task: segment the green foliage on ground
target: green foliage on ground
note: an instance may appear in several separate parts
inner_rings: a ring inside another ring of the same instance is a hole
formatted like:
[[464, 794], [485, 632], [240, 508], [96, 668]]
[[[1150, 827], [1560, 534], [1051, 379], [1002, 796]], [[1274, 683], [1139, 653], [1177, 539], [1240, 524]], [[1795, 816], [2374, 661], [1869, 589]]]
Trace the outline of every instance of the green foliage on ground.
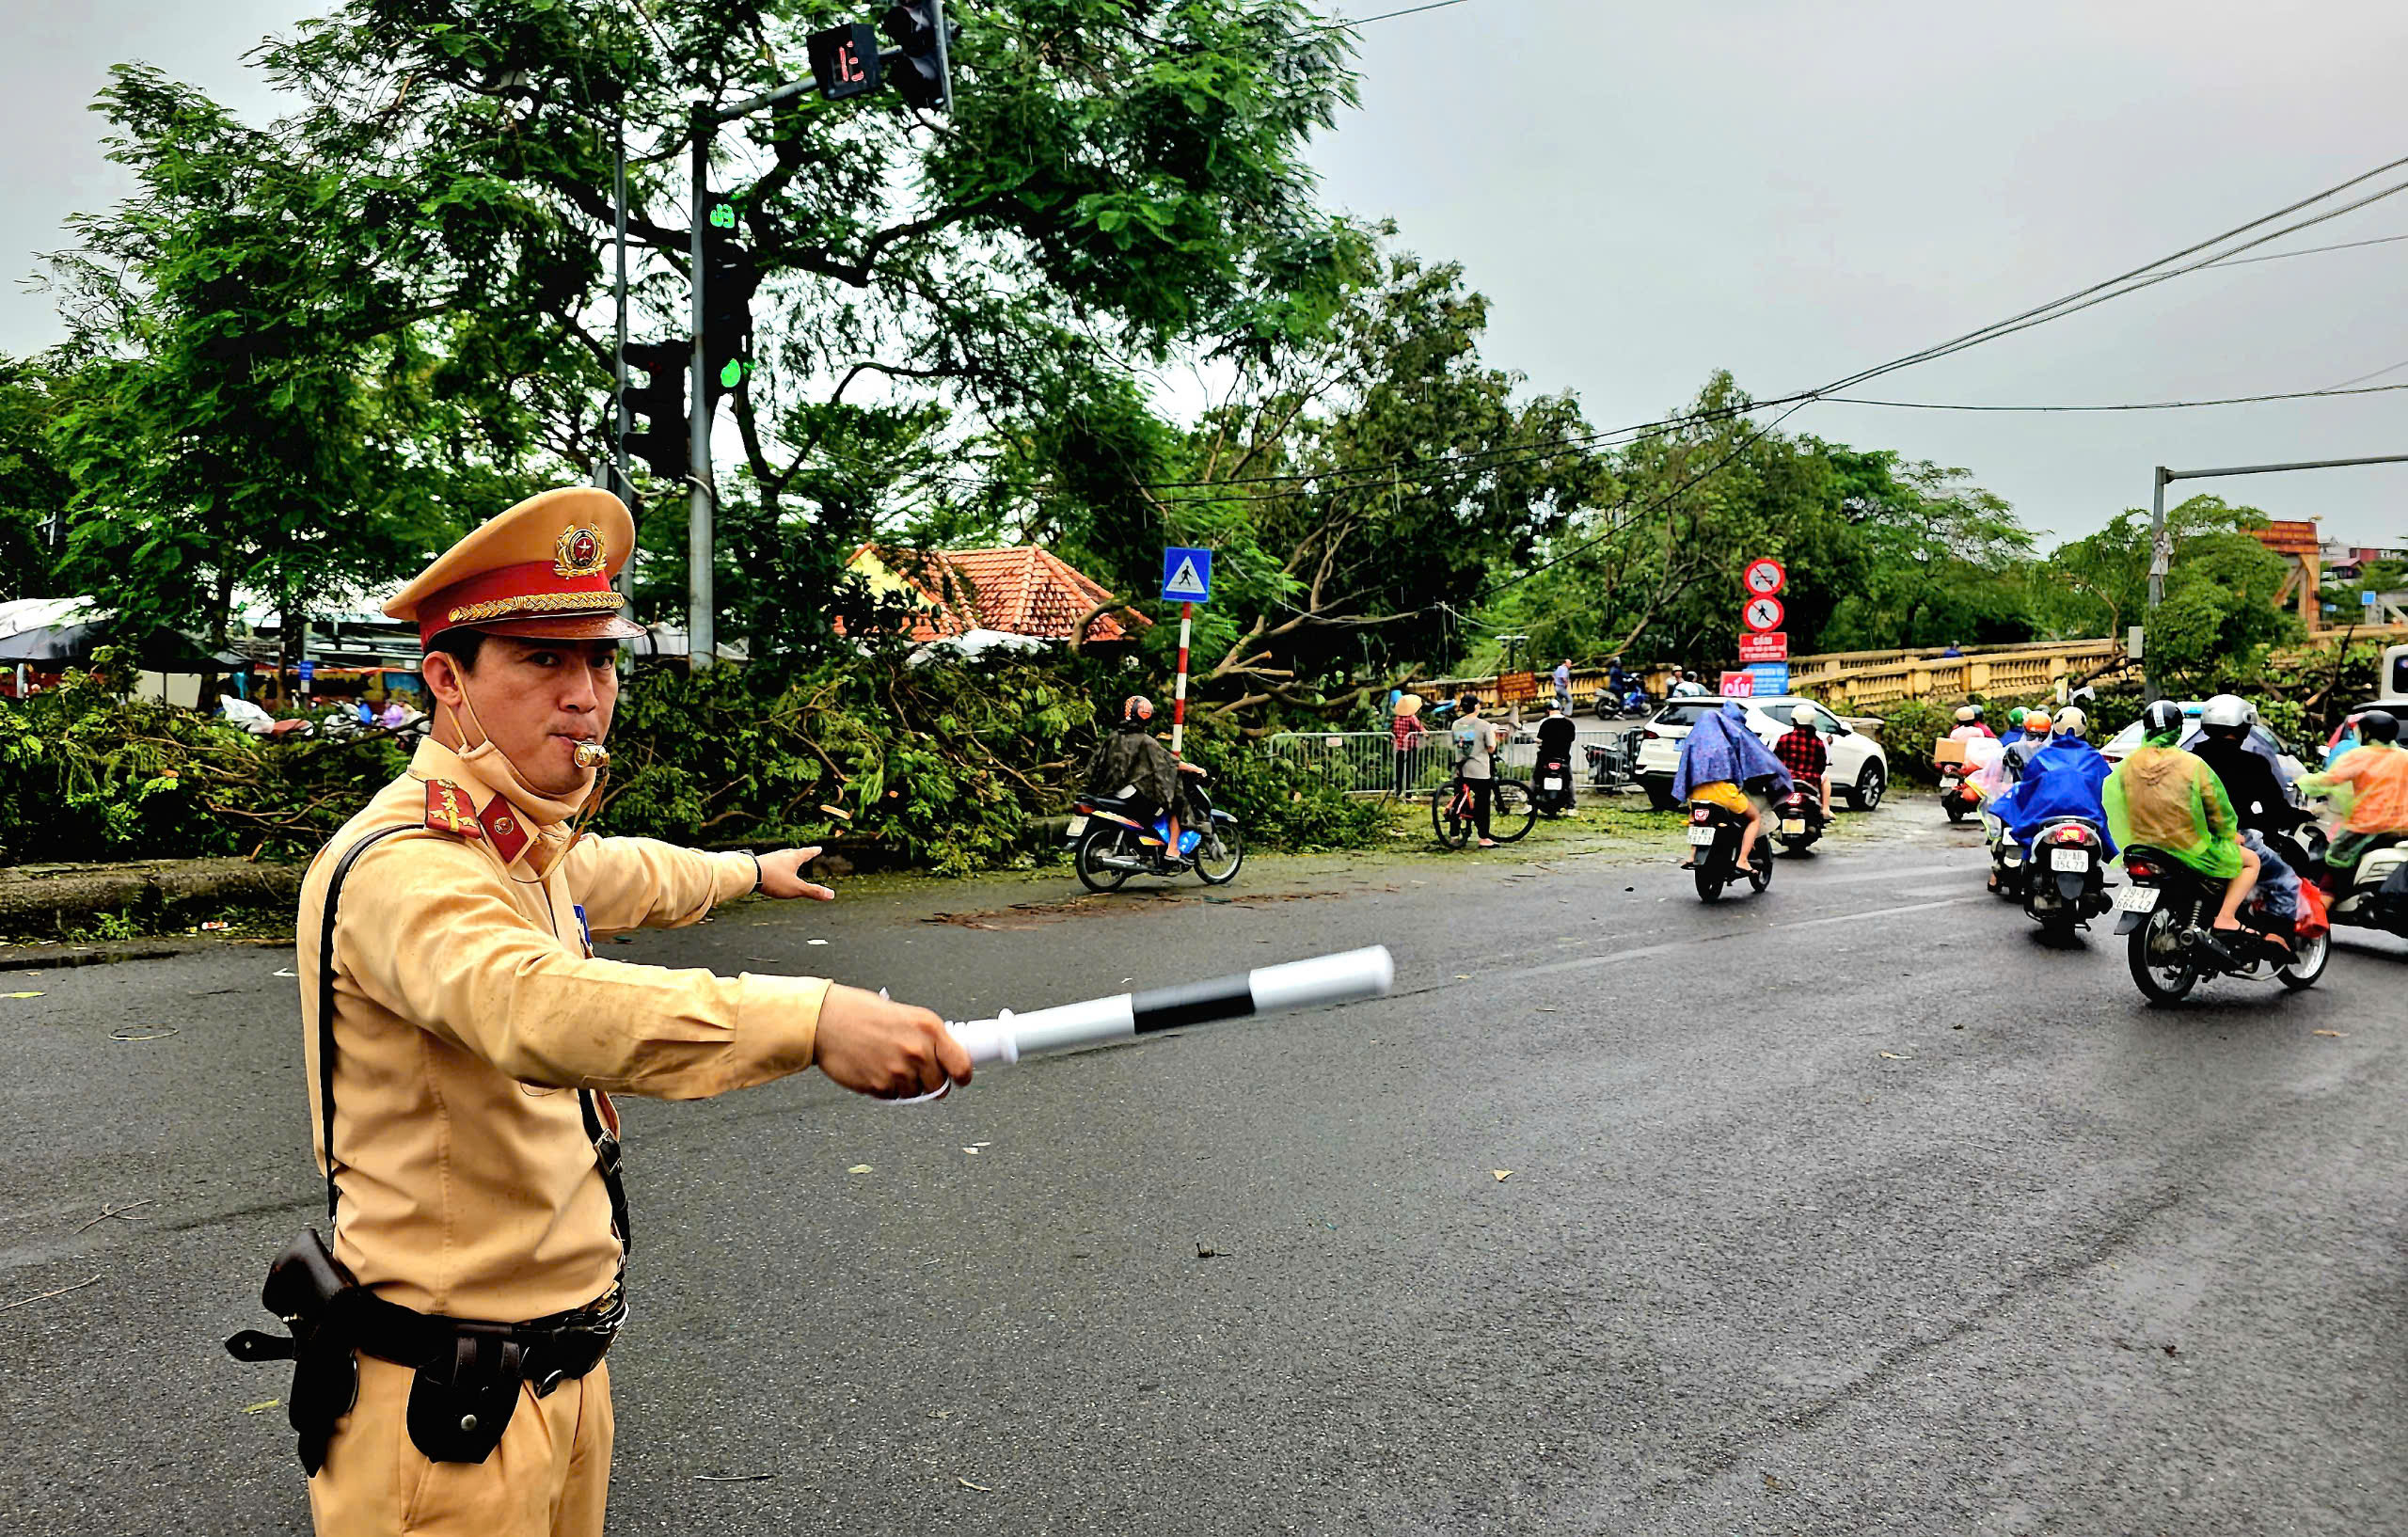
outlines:
[[[623, 690], [611, 737], [614, 764], [594, 828], [707, 847], [826, 844], [879, 862], [951, 874], [1032, 862], [1031, 822], [1065, 811], [1098, 741], [1100, 699], [1117, 703], [1128, 685], [1101, 663], [935, 661], [919, 667], [882, 656], [803, 671], [780, 683], [769, 670], [721, 669], [691, 679], [664, 672], [631, 679]], [[0, 703], [0, 862], [66, 862], [238, 855], [306, 859], [407, 761], [387, 737], [262, 739], [185, 711], [118, 696], [89, 673], [22, 704]], [[1214, 775], [1215, 800], [1238, 816], [1257, 849], [1363, 848], [1380, 834], [1377, 811], [1263, 755], [1231, 727], [1200, 730], [1190, 750]]]

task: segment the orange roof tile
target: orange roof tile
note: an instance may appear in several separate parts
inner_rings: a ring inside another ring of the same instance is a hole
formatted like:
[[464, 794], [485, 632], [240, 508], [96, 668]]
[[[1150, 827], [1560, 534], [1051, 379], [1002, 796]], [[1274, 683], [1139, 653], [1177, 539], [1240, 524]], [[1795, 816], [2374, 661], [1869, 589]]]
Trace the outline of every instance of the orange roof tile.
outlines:
[[[959, 635], [976, 627], [1045, 640], [1069, 640], [1072, 624], [1111, 598], [1110, 591], [1046, 550], [1037, 547], [931, 551], [888, 550], [865, 544], [855, 550], [848, 565], [858, 568], [867, 563], [917, 589], [928, 608], [913, 621], [910, 638], [921, 642]], [[1098, 615], [1088, 626], [1085, 640], [1090, 643], [1127, 640], [1133, 627], [1150, 622], [1125, 607]]]

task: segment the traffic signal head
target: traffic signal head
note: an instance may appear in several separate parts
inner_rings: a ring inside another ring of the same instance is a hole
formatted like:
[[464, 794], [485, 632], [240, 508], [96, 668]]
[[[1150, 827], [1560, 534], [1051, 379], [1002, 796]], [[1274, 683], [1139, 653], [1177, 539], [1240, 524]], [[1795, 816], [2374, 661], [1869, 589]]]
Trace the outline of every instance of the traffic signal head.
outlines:
[[708, 402], [739, 387], [753, 364], [750, 305], [760, 279], [752, 253], [738, 240], [739, 220], [734, 202], [716, 197], [708, 204], [705, 230], [703, 273], [703, 334]]
[[943, 16], [943, 0], [898, 0], [882, 15], [881, 27], [898, 47], [880, 61], [899, 95], [913, 106], [950, 108], [949, 47], [958, 37], [961, 29]]
[[690, 365], [690, 345], [673, 342], [628, 344], [624, 357], [629, 374], [642, 372], [648, 381], [639, 388], [630, 377], [623, 390], [626, 452], [645, 464], [657, 477], [681, 481], [689, 472], [689, 426], [686, 408], [687, 373]]
[[824, 100], [839, 101], [874, 91], [880, 82], [882, 71], [875, 27], [857, 23], [812, 33], [807, 40], [807, 49], [814, 79]]

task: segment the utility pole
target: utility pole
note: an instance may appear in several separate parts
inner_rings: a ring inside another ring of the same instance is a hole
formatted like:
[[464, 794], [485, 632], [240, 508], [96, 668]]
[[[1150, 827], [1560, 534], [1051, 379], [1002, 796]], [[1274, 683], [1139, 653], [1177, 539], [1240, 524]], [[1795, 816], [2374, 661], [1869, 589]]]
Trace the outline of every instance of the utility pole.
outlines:
[[689, 673], [707, 669], [716, 661], [713, 574], [715, 492], [710, 452], [712, 399], [708, 392], [705, 351], [705, 223], [708, 195], [708, 158], [716, 117], [707, 103], [697, 103], [691, 117], [692, 150], [690, 222], [691, 331], [689, 483], [689, 597], [688, 641]]

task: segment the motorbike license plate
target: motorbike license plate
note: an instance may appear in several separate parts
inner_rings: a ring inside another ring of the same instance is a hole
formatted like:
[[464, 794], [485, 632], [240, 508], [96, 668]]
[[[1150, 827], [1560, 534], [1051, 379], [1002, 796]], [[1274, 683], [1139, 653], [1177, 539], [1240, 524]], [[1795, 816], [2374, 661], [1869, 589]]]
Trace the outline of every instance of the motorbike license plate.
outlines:
[[2090, 855], [2084, 850], [2057, 849], [2051, 852], [2051, 866], [2052, 870], [2067, 872], [2086, 872], [2090, 866]]
[[2120, 911], [2147, 912], [2154, 910], [2162, 895], [2158, 888], [2151, 886], [2128, 885], [2120, 889], [2117, 895], [2117, 907]]
[[1540, 782], [1540, 787], [1550, 791], [1562, 789], [1564, 782], [1561, 776], [1549, 775], [1542, 778]]
[[1086, 828], [1089, 818], [1085, 816], [1073, 816], [1069, 821], [1066, 831], [1066, 837], [1074, 838], [1082, 834]]
[[1806, 822], [1801, 818], [1789, 818], [1782, 821], [1780, 828], [1781, 832], [1785, 835], [1802, 835], [1807, 830]]
[[1709, 826], [1692, 825], [1687, 829], [1687, 841], [1691, 846], [1703, 847], [1710, 846], [1715, 842], [1717, 834], [1715, 829]]

